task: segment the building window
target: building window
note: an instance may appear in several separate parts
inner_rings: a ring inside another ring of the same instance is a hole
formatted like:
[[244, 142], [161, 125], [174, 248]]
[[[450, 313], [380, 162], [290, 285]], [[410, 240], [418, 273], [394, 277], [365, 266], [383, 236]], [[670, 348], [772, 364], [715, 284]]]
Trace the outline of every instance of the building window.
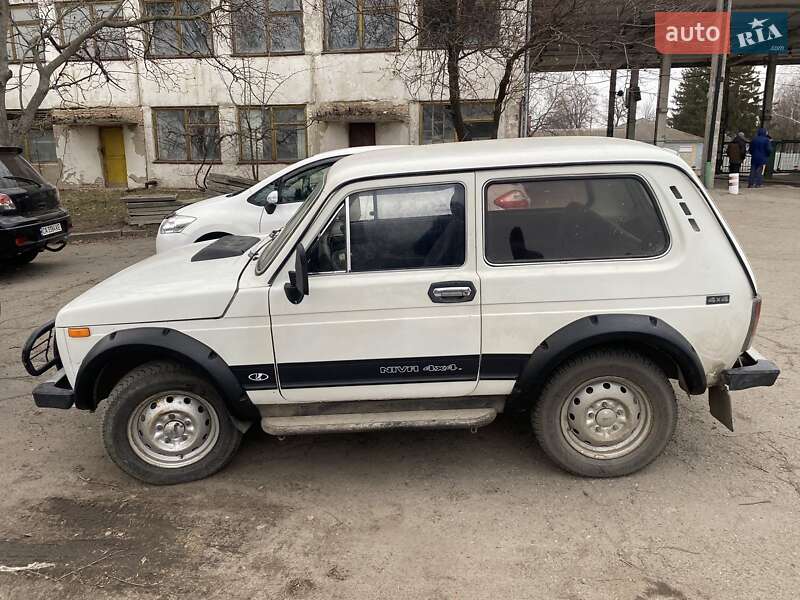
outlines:
[[[157, 21], [151, 24], [147, 53], [150, 58], [165, 58], [210, 56], [213, 51], [213, 47], [211, 31], [211, 15], [200, 18], [187, 20], [167, 20]], [[196, 16], [210, 11], [210, 0], [173, 0], [175, 1], [157, 2], [146, 1], [145, 6], [146, 14], [154, 16], [180, 16], [185, 17]]]
[[329, 51], [346, 51], [393, 50], [397, 49], [397, 36], [398, 8], [396, 0], [325, 0], [324, 12], [325, 28], [325, 49]]
[[499, 37], [500, 21], [500, 12], [497, 0], [419, 0], [419, 44], [421, 48], [432, 49], [443, 48], [446, 41], [464, 47], [485, 47], [495, 45]]
[[307, 154], [306, 129], [306, 111], [304, 105], [290, 106], [244, 107], [239, 109], [240, 157], [241, 162], [291, 162], [305, 158]]
[[565, 179], [530, 179], [508, 180], [492, 183], [486, 187], [484, 204], [485, 256], [491, 264], [508, 264], [520, 262], [580, 260], [647, 257], [658, 256], [667, 250], [669, 242], [666, 230], [653, 199], [640, 179], [629, 177], [580, 177]]
[[[68, 44], [84, 32], [94, 23], [102, 19], [110, 18], [116, 21], [123, 21], [122, 14], [122, 9], [119, 2], [83, 2], [79, 4], [67, 3], [59, 3], [57, 7], [61, 32], [62, 43]], [[128, 53], [124, 28], [106, 28], [100, 30], [89, 39], [75, 56], [75, 60], [85, 60], [100, 59], [104, 60], [127, 59]]]
[[254, 2], [237, 0], [232, 7], [234, 28], [233, 47], [233, 55], [258, 55], [303, 53], [303, 31], [302, 8], [300, 0], [258, 0]]
[[218, 109], [214, 107], [194, 107], [192, 108], [163, 108], [153, 109], [156, 143], [156, 157], [159, 162], [188, 162], [192, 163], [217, 162], [220, 158]]
[[37, 5], [11, 5], [11, 31], [8, 37], [7, 50], [8, 57], [11, 62], [33, 61], [37, 51], [40, 58], [44, 57], [44, 45], [41, 39], [34, 46], [33, 41], [40, 35], [40, 22]]
[[46, 163], [54, 163], [58, 161], [56, 149], [57, 147], [52, 126], [48, 127], [43, 126], [40, 128], [35, 125], [28, 133], [23, 141], [23, 154], [30, 162], [35, 164]]
[[[452, 119], [452, 113], [448, 104], [440, 102], [427, 102], [421, 104], [421, 123], [420, 144], [430, 144], [457, 141], [455, 130]], [[462, 112], [467, 132], [466, 140], [478, 140], [493, 139], [493, 119], [494, 101], [463, 101], [462, 106]]]

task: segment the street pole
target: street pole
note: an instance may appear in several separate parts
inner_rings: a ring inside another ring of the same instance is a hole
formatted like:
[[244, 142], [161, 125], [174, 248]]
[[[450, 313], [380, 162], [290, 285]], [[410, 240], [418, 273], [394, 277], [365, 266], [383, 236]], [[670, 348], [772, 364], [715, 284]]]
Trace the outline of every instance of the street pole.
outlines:
[[631, 69], [629, 81], [628, 108], [626, 131], [626, 139], [634, 140], [636, 128], [637, 99], [636, 92], [638, 91], [639, 69]]
[[[720, 91], [725, 82], [725, 72], [727, 55], [724, 53], [712, 55], [711, 67], [704, 137], [705, 150], [704, 183], [707, 189], [713, 189], [716, 164], [718, 141], [718, 134], [722, 109], [722, 95]], [[725, 11], [730, 12], [730, 0], [717, 0], [717, 12]]]
[[663, 146], [666, 140], [666, 122], [667, 118], [671, 68], [671, 55], [664, 53], [660, 67], [659, 81], [653, 141], [654, 145]]
[[615, 112], [616, 102], [617, 69], [612, 69], [610, 72], [610, 78], [608, 100], [607, 124], [606, 133], [606, 137], [614, 137]]

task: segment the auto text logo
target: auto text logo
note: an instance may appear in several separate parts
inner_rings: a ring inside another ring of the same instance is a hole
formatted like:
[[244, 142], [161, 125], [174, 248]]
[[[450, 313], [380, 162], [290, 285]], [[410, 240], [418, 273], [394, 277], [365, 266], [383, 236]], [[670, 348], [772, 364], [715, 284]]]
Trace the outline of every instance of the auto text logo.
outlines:
[[730, 12], [656, 12], [655, 42], [657, 50], [662, 54], [726, 54], [729, 49], [729, 26]]

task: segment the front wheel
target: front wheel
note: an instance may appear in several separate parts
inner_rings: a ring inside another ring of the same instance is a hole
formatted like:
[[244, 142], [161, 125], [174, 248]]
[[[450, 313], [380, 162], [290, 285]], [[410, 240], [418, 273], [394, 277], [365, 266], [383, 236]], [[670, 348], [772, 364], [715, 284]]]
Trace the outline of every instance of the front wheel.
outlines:
[[162, 485], [186, 482], [209, 476], [224, 467], [235, 454], [241, 439], [241, 434], [232, 421], [224, 403], [214, 387], [206, 380], [177, 364], [169, 362], [151, 362], [136, 368], [126, 375], [114, 388], [108, 398], [109, 405], [103, 422], [103, 434], [106, 450], [114, 463], [131, 476], [151, 484]]
[[612, 477], [626, 475], [642, 469], [660, 454], [674, 433], [677, 416], [675, 393], [663, 371], [649, 359], [634, 352], [607, 350], [588, 353], [568, 362], [558, 369], [548, 382], [532, 413], [533, 427], [540, 446], [553, 461], [566, 470], [578, 475], [596, 477]]

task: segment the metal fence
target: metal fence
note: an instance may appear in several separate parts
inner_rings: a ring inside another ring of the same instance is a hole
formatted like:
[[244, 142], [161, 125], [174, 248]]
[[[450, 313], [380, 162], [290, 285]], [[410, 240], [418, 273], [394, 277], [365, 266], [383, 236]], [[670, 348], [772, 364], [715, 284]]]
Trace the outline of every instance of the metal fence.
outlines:
[[[793, 172], [800, 172], [800, 140], [781, 140], [772, 142], [773, 148], [773, 153], [770, 159], [771, 165], [771, 171], [768, 164], [768, 172], [780, 173]], [[717, 170], [722, 173], [729, 173], [729, 159], [726, 154], [727, 142], [722, 147], [720, 153], [720, 168]], [[750, 168], [751, 158], [748, 154], [741, 166], [740, 173], [750, 173]]]

